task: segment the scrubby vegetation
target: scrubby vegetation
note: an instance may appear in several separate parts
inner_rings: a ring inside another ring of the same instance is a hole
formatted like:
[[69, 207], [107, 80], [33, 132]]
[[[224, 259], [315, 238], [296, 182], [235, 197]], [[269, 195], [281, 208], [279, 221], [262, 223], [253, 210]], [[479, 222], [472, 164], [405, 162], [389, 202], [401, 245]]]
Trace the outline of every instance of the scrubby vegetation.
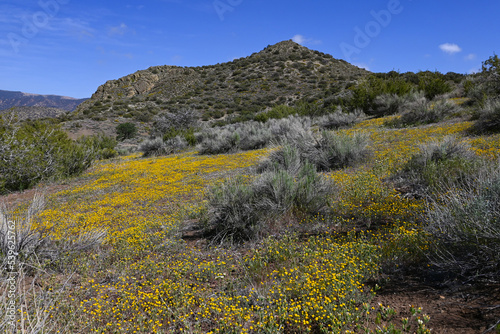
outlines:
[[83, 138], [77, 141], [71, 140], [66, 133], [57, 126], [49, 122], [31, 121], [20, 123], [1, 118], [0, 129], [0, 188], [0, 193], [27, 189], [32, 187], [42, 180], [50, 180], [67, 177], [79, 174], [89, 167], [93, 160], [97, 158], [109, 158], [117, 155], [114, 149], [116, 142], [108, 137], [101, 135]]
[[126, 122], [127, 123], [122, 123], [117, 126], [116, 128], [116, 132], [117, 136], [116, 135], [117, 140], [121, 141], [132, 138], [136, 135], [137, 131], [136, 125], [134, 123]]

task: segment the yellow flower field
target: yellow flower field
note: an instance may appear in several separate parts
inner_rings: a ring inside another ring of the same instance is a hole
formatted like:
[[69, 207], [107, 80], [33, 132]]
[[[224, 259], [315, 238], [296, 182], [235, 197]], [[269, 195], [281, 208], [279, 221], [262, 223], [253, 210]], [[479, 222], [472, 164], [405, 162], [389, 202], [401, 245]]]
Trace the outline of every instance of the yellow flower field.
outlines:
[[[322, 235], [305, 237], [294, 233], [273, 236], [245, 248], [234, 248], [208, 244], [203, 240], [184, 241], [180, 230], [190, 221], [199, 219], [206, 208], [205, 197], [209, 187], [227, 177], [241, 174], [250, 175], [249, 168], [256, 165], [268, 153], [267, 149], [227, 155], [201, 156], [194, 152], [158, 158], [144, 159], [135, 155], [100, 162], [68, 189], [51, 195], [46, 208], [37, 223], [48, 228], [53, 239], [76, 239], [93, 231], [105, 231], [105, 238], [99, 249], [79, 253], [57, 269], [67, 274], [74, 271], [73, 285], [63, 291], [50, 311], [56, 329], [62, 333], [291, 333], [307, 332], [343, 333], [366, 321], [369, 313], [366, 308], [374, 292], [365, 282], [377, 276], [381, 261], [416, 256], [428, 247], [425, 233], [421, 232], [419, 218], [425, 208], [424, 201], [403, 198], [385, 180], [418, 150], [418, 145], [450, 135], [460, 137], [471, 124], [467, 122], [431, 125], [417, 128], [391, 129], [383, 127], [384, 119], [373, 119], [359, 124], [346, 132], [360, 131], [368, 133], [372, 140], [373, 155], [365, 165], [327, 173], [339, 189], [330, 203], [336, 215], [328, 217], [309, 217], [301, 222], [302, 228], [319, 224], [327, 228]], [[464, 138], [480, 156], [496, 160], [500, 155], [500, 136]], [[377, 224], [384, 227], [376, 230], [359, 231], [359, 223], [369, 227]]]

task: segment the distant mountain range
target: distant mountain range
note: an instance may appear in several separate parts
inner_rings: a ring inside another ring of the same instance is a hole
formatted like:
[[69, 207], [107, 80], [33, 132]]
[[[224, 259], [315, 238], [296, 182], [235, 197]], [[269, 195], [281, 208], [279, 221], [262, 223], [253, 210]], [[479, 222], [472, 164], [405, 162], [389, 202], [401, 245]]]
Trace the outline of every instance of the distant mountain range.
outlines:
[[42, 95], [13, 91], [0, 90], [0, 110], [9, 109], [13, 107], [40, 107], [62, 109], [62, 110], [71, 111], [75, 110], [78, 105], [87, 100], [88, 99], [78, 99], [69, 97], [53, 95]]

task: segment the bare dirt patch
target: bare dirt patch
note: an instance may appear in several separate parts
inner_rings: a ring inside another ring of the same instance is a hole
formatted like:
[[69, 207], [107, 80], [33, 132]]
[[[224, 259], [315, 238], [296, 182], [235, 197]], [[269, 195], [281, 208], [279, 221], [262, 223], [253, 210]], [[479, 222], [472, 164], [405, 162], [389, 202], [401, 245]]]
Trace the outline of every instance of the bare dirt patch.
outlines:
[[390, 281], [379, 290], [374, 301], [375, 304], [380, 303], [391, 306], [397, 311], [397, 318], [410, 317], [409, 309], [411, 304], [422, 308], [422, 312], [430, 316], [428, 327], [432, 329], [432, 333], [455, 333], [459, 334], [496, 333], [494, 327], [500, 319], [500, 284], [486, 284], [462, 285], [458, 283], [448, 284], [442, 284], [437, 281], [428, 282], [420, 277], [407, 277], [399, 278]]

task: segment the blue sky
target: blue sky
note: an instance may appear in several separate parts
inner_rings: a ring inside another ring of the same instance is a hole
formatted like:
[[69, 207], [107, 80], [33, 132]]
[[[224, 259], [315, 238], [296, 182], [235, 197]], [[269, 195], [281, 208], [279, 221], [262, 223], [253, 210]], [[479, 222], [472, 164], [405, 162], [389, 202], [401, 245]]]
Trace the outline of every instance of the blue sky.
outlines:
[[496, 0], [458, 1], [442, 0], [353, 0], [349, 1], [259, 0], [154, 0], [147, 1], [128, 0], [2, 0], [0, 6], [0, 89], [78, 97], [90, 97], [101, 84], [151, 66], [162, 65], [196, 66], [220, 63], [247, 56], [279, 41], [293, 39], [307, 47], [324, 52], [376, 72], [433, 70], [469, 73], [480, 68], [482, 62], [495, 52], [499, 54], [500, 38], [500, 2]]

